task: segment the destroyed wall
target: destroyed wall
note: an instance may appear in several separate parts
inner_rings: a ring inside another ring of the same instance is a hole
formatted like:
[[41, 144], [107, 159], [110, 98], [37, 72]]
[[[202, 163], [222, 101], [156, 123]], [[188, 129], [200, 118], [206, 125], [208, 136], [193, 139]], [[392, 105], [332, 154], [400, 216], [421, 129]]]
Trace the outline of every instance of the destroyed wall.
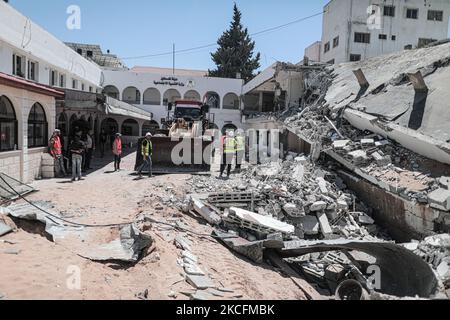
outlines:
[[[363, 130], [369, 130], [390, 138], [418, 153], [436, 160], [450, 164], [450, 157], [449, 152], [450, 128], [448, 124], [450, 120], [450, 113], [447, 112], [450, 95], [450, 43], [445, 43], [440, 45], [421, 49], [402, 52], [370, 59], [362, 62], [342, 64], [335, 67], [333, 84], [331, 85], [325, 98], [333, 115], [344, 111], [344, 117], [353, 125]], [[422, 95], [415, 91], [408, 74], [413, 74], [421, 72], [429, 91]], [[368, 88], [361, 88], [353, 72], [361, 68], [369, 84]]]

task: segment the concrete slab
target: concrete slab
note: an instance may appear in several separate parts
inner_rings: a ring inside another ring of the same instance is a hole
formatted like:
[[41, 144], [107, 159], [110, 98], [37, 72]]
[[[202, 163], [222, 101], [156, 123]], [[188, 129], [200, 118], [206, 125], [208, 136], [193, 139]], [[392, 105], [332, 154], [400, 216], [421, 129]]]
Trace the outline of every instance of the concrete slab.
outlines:
[[310, 210], [311, 212], [315, 212], [325, 210], [327, 207], [327, 203], [323, 201], [317, 201], [311, 205]]
[[210, 278], [206, 276], [202, 276], [192, 275], [187, 274], [186, 277], [187, 282], [196, 288], [202, 290], [210, 288], [214, 288], [215, 286]]
[[446, 211], [450, 211], [450, 190], [442, 189], [442, 188], [434, 191], [428, 194], [428, 203], [429, 201], [431, 207], [441, 210]]
[[322, 233], [325, 237], [326, 238], [333, 233], [332, 229], [329, 223], [329, 221], [325, 212], [318, 212], [317, 214], [317, 218], [319, 222], [321, 231]]
[[311, 216], [310, 215], [300, 218], [301, 223], [303, 227], [304, 233], [307, 235], [315, 235], [319, 234], [320, 224], [319, 225], [319, 221], [315, 216]]

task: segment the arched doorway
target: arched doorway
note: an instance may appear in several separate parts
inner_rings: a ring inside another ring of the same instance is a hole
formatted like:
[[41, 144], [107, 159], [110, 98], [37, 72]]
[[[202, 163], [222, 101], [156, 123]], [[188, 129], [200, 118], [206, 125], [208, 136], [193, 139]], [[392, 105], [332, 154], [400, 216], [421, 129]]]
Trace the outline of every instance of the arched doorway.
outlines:
[[31, 148], [42, 147], [47, 145], [48, 135], [48, 125], [46, 115], [44, 109], [41, 104], [35, 103], [32, 107], [29, 114], [28, 121], [28, 147]]
[[14, 150], [18, 148], [18, 141], [17, 133], [18, 127], [16, 115], [12, 102], [5, 96], [0, 96], [0, 152], [6, 151], [10, 151]]
[[220, 95], [215, 92], [209, 91], [211, 92], [207, 92], [204, 97], [204, 103], [208, 105], [209, 105], [210, 108], [219, 109], [220, 109]]
[[104, 119], [101, 124], [101, 129], [105, 130], [106, 134], [109, 135], [114, 135], [119, 132], [119, 126], [116, 120], [115, 120], [111, 118], [106, 118], [108, 119]]
[[236, 94], [232, 93], [229, 93], [225, 95], [223, 101], [223, 107], [224, 109], [237, 110], [239, 109], [239, 98]]
[[150, 120], [152, 121], [145, 121], [143, 125], [141, 135], [144, 136], [149, 132], [153, 134], [155, 134], [160, 128], [159, 123], [154, 120]]
[[127, 87], [123, 92], [122, 97], [122, 101], [123, 101], [130, 104], [140, 104], [141, 102], [141, 94], [139, 90], [135, 87], [130, 86], [132, 87]]
[[181, 95], [178, 90], [174, 89], [168, 89], [164, 94], [163, 98], [163, 102], [164, 106], [168, 106], [169, 103], [173, 103], [177, 100], [179, 100], [181, 99]]
[[120, 95], [119, 91], [115, 86], [109, 85], [105, 87], [104, 86], [103, 93], [105, 95], [111, 97], [118, 100], [120, 99]]
[[193, 90], [190, 90], [186, 92], [184, 96], [184, 100], [193, 101], [199, 101], [201, 100], [201, 96], [200, 95], [197, 91]]
[[155, 88], [149, 88], [144, 92], [143, 103], [145, 105], [158, 105], [158, 107], [161, 103], [161, 94], [159, 90]]
[[121, 134], [125, 136], [139, 136], [139, 125], [137, 121], [133, 119], [128, 119], [123, 122], [121, 130]]

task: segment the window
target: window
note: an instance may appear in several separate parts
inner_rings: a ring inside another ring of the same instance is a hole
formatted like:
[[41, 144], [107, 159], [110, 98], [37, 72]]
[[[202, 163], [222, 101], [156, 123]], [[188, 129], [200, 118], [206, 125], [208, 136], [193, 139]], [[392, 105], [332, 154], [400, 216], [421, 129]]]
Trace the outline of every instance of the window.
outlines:
[[83, 82], [81, 85], [81, 90], [84, 91], [85, 91], [85, 85]]
[[328, 60], [327, 64], [335, 64], [335, 59], [333, 59], [329, 61]]
[[324, 51], [326, 54], [329, 50], [330, 52], [330, 42], [327, 42], [324, 46]]
[[77, 89], [78, 87], [78, 80], [74, 79], [72, 81], [72, 89]]
[[62, 88], [66, 87], [66, 76], [63, 74], [60, 75], [59, 86]]
[[12, 104], [9, 99], [4, 96], [0, 96], [0, 152], [7, 151], [17, 150], [17, 121], [14, 109]]
[[91, 86], [89, 86], [89, 92], [93, 92], [93, 87]]
[[443, 21], [443, 11], [429, 10], [428, 13], [428, 20], [433, 21]]
[[58, 84], [58, 72], [54, 70], [50, 70], [50, 75], [49, 80], [50, 80], [49, 82], [50, 86], [57, 86]]
[[335, 48], [339, 46], [339, 37], [337, 37], [333, 39], [333, 48]]
[[93, 51], [89, 50], [87, 52], [87, 57], [92, 58], [93, 56]]
[[407, 45], [403, 48], [406, 50], [412, 50], [413, 48], [414, 47], [410, 44], [408, 45]]
[[48, 126], [45, 113], [43, 107], [39, 103], [35, 103], [32, 107], [29, 115], [28, 122], [28, 147], [30, 148], [39, 147], [47, 146]]
[[361, 55], [357, 54], [351, 54], [350, 57], [350, 61], [353, 62], [360, 61], [361, 59]]
[[419, 10], [417, 9], [407, 9], [406, 16], [407, 19], [418, 19], [418, 14]]
[[25, 57], [20, 55], [14, 54], [13, 55], [13, 74], [20, 77], [25, 77]]
[[83, 54], [83, 50], [82, 49], [78, 49], [76, 50], [78, 54], [82, 55]]
[[33, 61], [28, 60], [28, 78], [29, 80], [38, 81], [38, 63]]
[[355, 35], [354, 42], [359, 43], [370, 43], [370, 33], [361, 33], [355, 32]]
[[396, 35], [392, 35], [392, 38], [391, 36], [392, 41], [396, 41]]
[[384, 16], [393, 17], [395, 17], [395, 6], [384, 6]]
[[385, 34], [379, 34], [379, 39], [382, 40], [387, 40], [387, 35]]

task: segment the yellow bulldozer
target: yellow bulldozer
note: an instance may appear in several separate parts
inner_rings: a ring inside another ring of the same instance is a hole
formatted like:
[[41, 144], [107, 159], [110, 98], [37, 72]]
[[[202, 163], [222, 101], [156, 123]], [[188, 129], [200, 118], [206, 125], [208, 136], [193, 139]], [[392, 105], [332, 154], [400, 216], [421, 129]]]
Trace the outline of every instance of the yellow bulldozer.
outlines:
[[[165, 128], [154, 133], [152, 138], [153, 152], [152, 160], [153, 166], [153, 173], [194, 172], [205, 172], [210, 171], [213, 140], [213, 136], [204, 134], [210, 129], [209, 110], [209, 106], [200, 102], [180, 100], [168, 105], [168, 116], [164, 123]], [[143, 162], [141, 151], [142, 142], [144, 138], [138, 140], [135, 170], [137, 170]]]

